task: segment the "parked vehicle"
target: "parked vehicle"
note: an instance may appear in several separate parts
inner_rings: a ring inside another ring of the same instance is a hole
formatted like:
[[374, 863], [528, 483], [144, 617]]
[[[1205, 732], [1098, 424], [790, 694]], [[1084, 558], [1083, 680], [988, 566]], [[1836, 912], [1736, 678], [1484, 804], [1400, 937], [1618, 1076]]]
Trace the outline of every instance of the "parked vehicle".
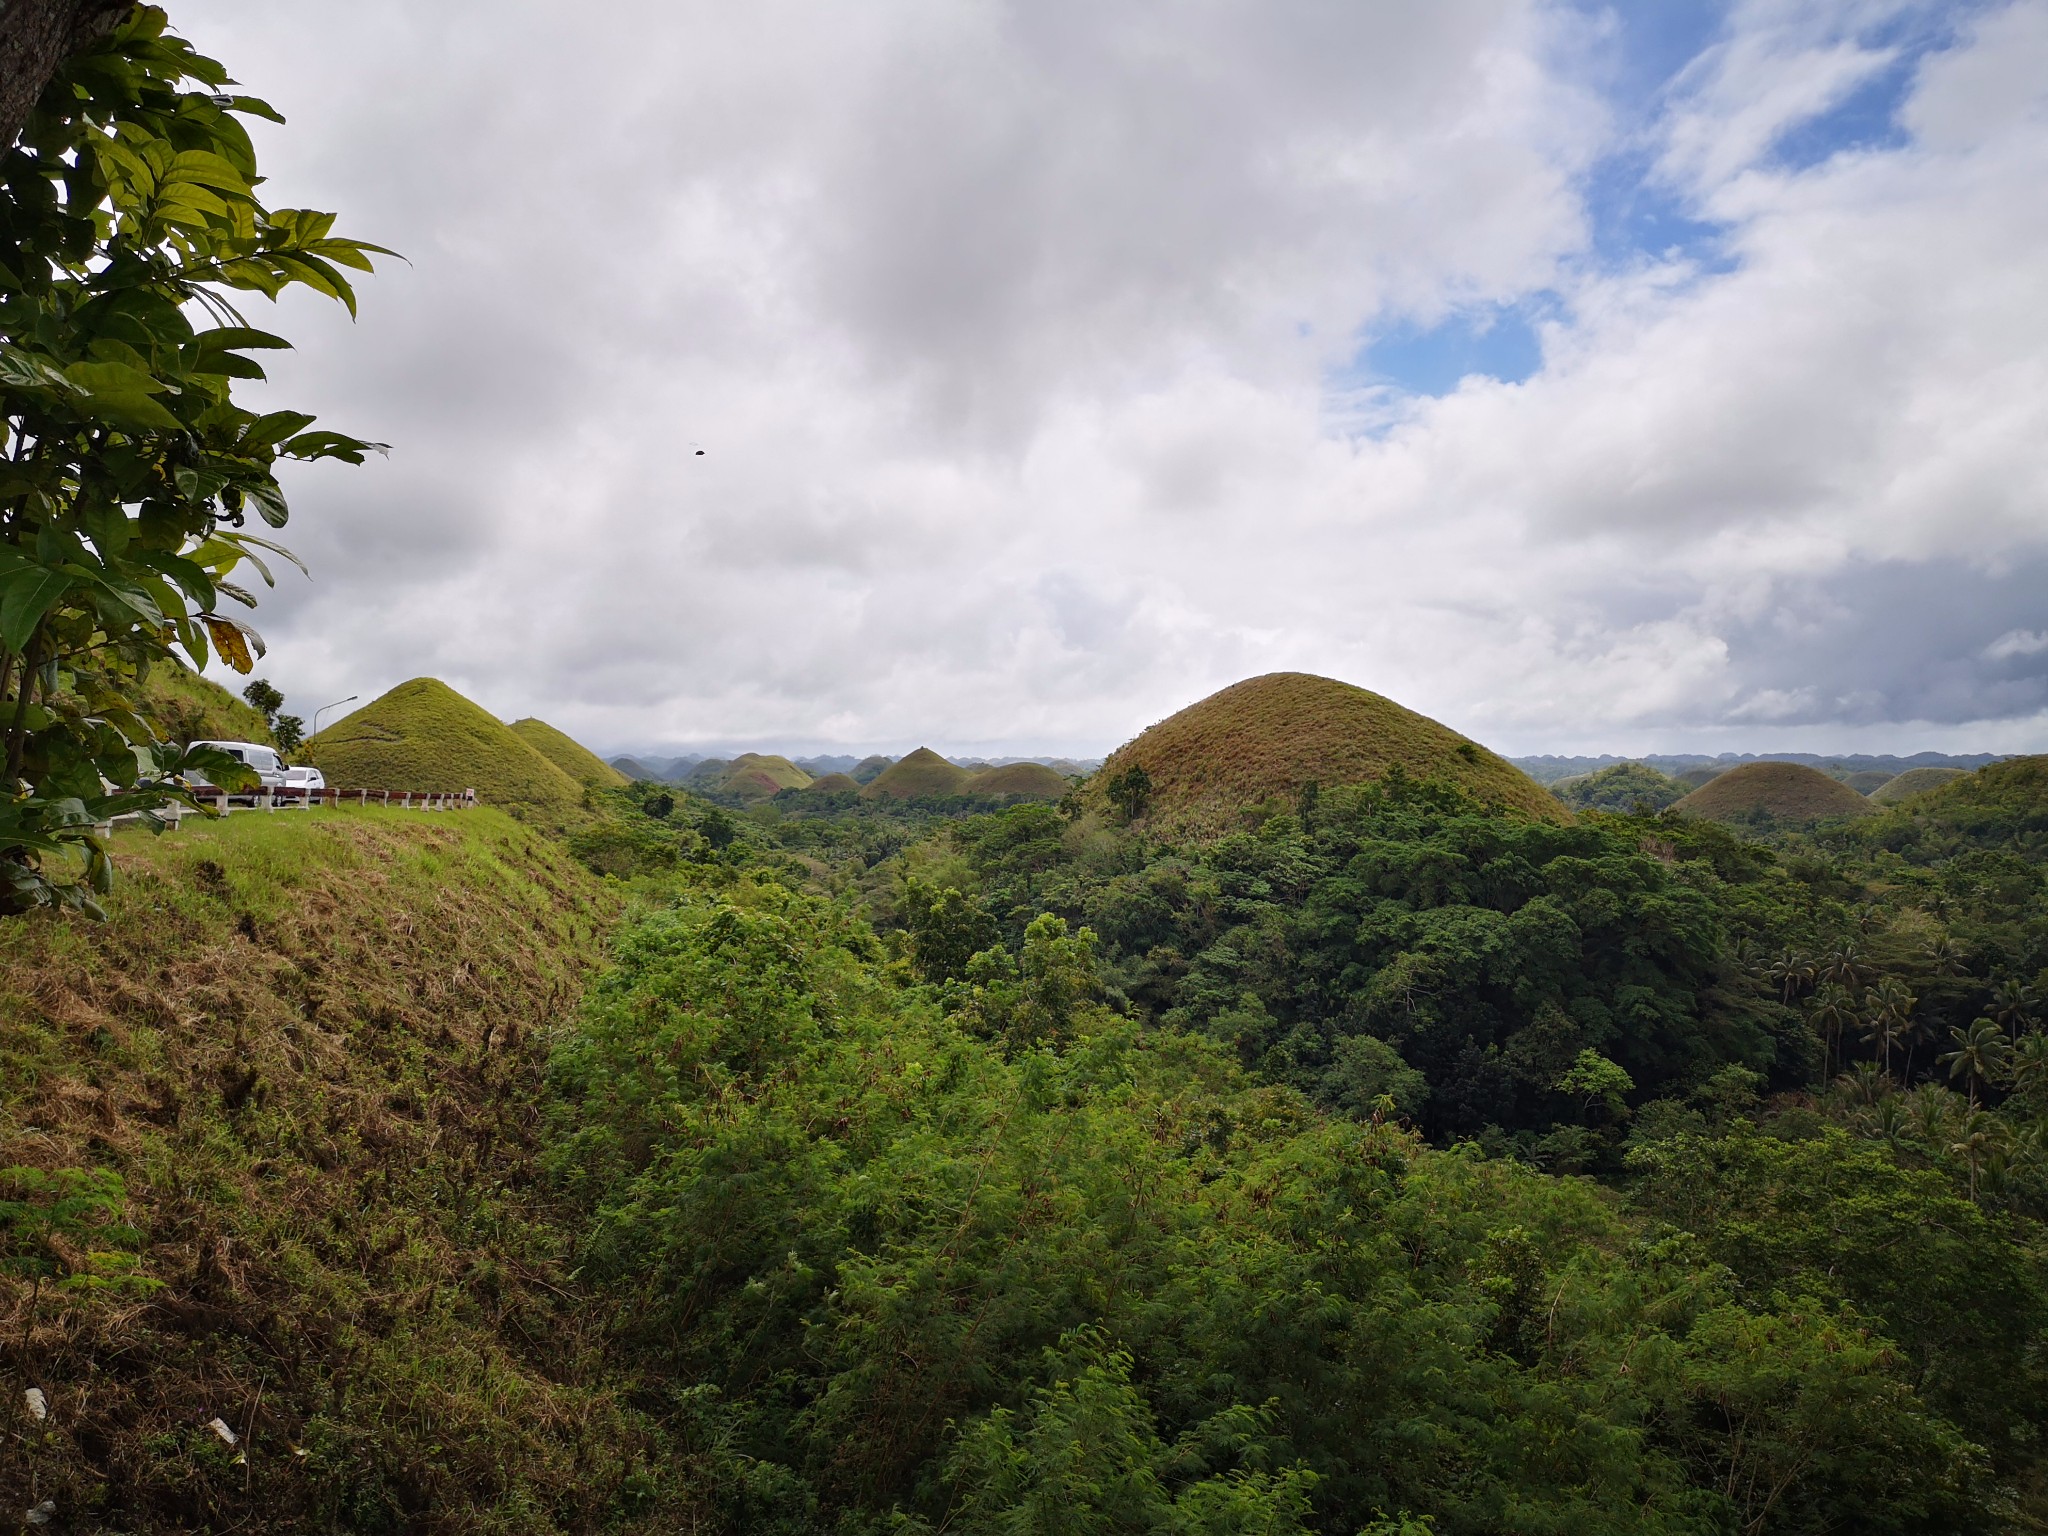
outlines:
[[[193, 741], [192, 746], [217, 749], [245, 764], [257, 773], [263, 789], [268, 790], [284, 786], [287, 782], [285, 764], [275, 748], [255, 743], [219, 740]], [[194, 773], [188, 776], [196, 783], [209, 784], [202, 774]]]
[[284, 786], [293, 790], [314, 791], [327, 789], [327, 785], [323, 772], [317, 767], [310, 765], [291, 765], [284, 769]]

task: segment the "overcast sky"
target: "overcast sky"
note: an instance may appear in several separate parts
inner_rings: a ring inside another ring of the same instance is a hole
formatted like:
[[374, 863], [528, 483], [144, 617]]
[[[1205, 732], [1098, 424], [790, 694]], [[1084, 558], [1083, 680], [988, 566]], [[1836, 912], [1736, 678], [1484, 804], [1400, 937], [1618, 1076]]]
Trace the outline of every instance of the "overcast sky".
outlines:
[[289, 537], [314, 577], [285, 576], [257, 618], [294, 711], [436, 674], [506, 719], [536, 713], [597, 747], [1100, 752], [1212, 689], [1269, 669], [1315, 670], [1375, 689], [1507, 751], [2048, 749], [2048, 2], [1542, 3], [1537, 0], [872, 0], [826, 3], [169, 0], [173, 24], [291, 119], [258, 135], [274, 202], [339, 210], [344, 230], [404, 252], [362, 287], [359, 323], [314, 300], [251, 313], [299, 338], [265, 397], [392, 446], [389, 460], [297, 472]]

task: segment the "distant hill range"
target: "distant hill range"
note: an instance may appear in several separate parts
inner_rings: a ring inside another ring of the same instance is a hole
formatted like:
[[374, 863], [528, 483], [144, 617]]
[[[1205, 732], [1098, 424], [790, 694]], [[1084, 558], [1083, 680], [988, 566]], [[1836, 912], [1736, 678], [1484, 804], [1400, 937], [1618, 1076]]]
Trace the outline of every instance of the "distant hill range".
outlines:
[[[1926, 751], [1908, 756], [1859, 754], [1827, 755], [1791, 752], [1750, 754], [1672, 754], [1573, 756], [1546, 755], [1513, 757], [1506, 759], [1538, 782], [1548, 785], [1626, 763], [1641, 763], [1673, 778], [1699, 784], [1718, 773], [1752, 762], [1796, 763], [1811, 767], [1845, 783], [1855, 774], [1882, 774], [1887, 778], [1918, 768], [1948, 768], [1971, 771], [2002, 759], [2002, 755], [1985, 753], [1954, 755]], [[1868, 793], [1864, 784], [1851, 785]]]
[[[664, 756], [653, 754], [620, 755], [609, 759], [610, 766], [631, 780], [675, 783], [698, 789], [717, 789], [737, 763], [766, 761], [794, 766], [814, 781], [842, 774], [861, 786], [871, 783], [902, 759], [879, 754], [858, 758], [848, 754], [786, 757], [747, 753], [728, 759], [695, 754]], [[1085, 777], [1101, 766], [1100, 758], [1006, 756], [993, 758], [971, 757], [942, 759], [969, 774], [1022, 765], [1042, 765], [1063, 779]]]

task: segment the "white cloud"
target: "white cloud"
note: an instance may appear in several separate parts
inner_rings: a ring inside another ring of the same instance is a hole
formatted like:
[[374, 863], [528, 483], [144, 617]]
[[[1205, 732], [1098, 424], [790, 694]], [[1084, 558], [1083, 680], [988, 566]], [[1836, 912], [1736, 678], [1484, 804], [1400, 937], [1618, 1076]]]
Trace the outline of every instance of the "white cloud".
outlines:
[[1987, 659], [1998, 661], [2048, 654], [2048, 631], [2014, 629], [2008, 631], [1986, 647], [1983, 653]]
[[[1742, 6], [1658, 123], [1665, 170], [1728, 229], [1733, 270], [1592, 263], [1584, 178], [1619, 133], [1579, 74], [1581, 22], [1524, 0], [1381, 8], [1212, 0], [1164, 19], [1144, 4], [496, 7], [190, 0], [179, 23], [294, 119], [262, 140], [274, 187], [412, 258], [365, 284], [357, 327], [296, 301], [284, 321], [306, 348], [275, 371], [278, 396], [396, 445], [391, 462], [300, 477], [292, 535], [317, 572], [270, 608], [275, 676], [299, 704], [436, 672], [506, 716], [536, 712], [602, 746], [697, 742], [1100, 749], [1212, 687], [1272, 666], [1326, 671], [1375, 687], [1512, 749], [1649, 746], [1683, 732], [1759, 747], [1758, 724], [1864, 730], [1889, 707], [1902, 732], [2037, 715], [2046, 701], [1953, 679], [1905, 698], [1843, 658], [1861, 570], [1956, 560], [1990, 580], [2048, 543], [2048, 297], [2043, 5], [1989, 13], [1972, 39], [1923, 63], [1902, 114], [1909, 142], [1794, 170], [1770, 164], [1770, 143], [1887, 63], [1869, 9]], [[1347, 437], [1331, 377], [1376, 316], [1434, 316], [1548, 289], [1562, 296], [1538, 375], [1402, 405], [1380, 436]], [[1987, 629], [1898, 654], [1899, 682], [2039, 616], [1983, 612]]]

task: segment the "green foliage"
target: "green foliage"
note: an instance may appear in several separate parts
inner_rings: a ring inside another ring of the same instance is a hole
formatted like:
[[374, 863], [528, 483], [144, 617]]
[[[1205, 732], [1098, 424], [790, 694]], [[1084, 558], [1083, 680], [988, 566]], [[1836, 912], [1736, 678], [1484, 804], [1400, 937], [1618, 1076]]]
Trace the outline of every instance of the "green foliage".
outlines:
[[141, 1273], [135, 1249], [142, 1245], [142, 1234], [124, 1221], [128, 1201], [126, 1185], [116, 1170], [102, 1167], [68, 1167], [49, 1170], [17, 1166], [0, 1169], [0, 1268], [38, 1281], [53, 1279], [58, 1291], [148, 1291], [161, 1283]]
[[8, 803], [0, 819], [0, 908], [90, 903], [109, 876], [94, 824], [124, 812], [161, 807], [176, 796], [162, 781], [193, 766], [160, 745], [143, 680], [151, 668], [174, 665], [175, 646], [197, 667], [213, 654], [246, 673], [262, 641], [222, 603], [254, 607], [255, 596], [235, 579], [244, 564], [270, 581], [263, 555], [286, 553], [245, 527], [251, 513], [274, 530], [289, 516], [275, 473], [279, 459], [359, 461], [373, 445], [320, 429], [302, 412], [246, 410], [233, 401], [235, 381], [265, 377], [251, 353], [290, 343], [247, 325], [227, 295], [305, 287], [355, 307], [346, 269], [369, 271], [375, 247], [332, 234], [333, 215], [264, 206], [253, 148], [237, 114], [276, 117], [260, 100], [224, 93], [226, 70], [166, 33], [163, 11], [141, 6], [97, 44], [66, 61], [0, 163], [0, 558], [0, 734]]
[[1689, 787], [1643, 763], [1621, 763], [1581, 776], [1561, 780], [1550, 785], [1550, 792], [1575, 811], [1597, 810], [1637, 814], [1652, 814], [1674, 803], [1688, 792]]
[[1126, 822], [1136, 821], [1143, 816], [1149, 805], [1152, 793], [1152, 780], [1143, 765], [1134, 763], [1107, 778], [1104, 785], [1104, 795]]
[[[654, 1382], [693, 1380], [727, 1407], [731, 1452], [772, 1473], [744, 1529], [1063, 1531], [1801, 1532], [1990, 1530], [1984, 1450], [1915, 1388], [1920, 1337], [1894, 1343], [1896, 1294], [1810, 1272], [1838, 1213], [1774, 1206], [1768, 1234], [1791, 1251], [1772, 1269], [1742, 1252], [1735, 1211], [1698, 1210], [1703, 1236], [1643, 1230], [1588, 1187], [1466, 1153], [1434, 1152], [1392, 1125], [1325, 1120], [1291, 1091], [1260, 1086], [1198, 1038], [1121, 1019], [1085, 997], [1086, 946], [1051, 920], [1034, 920], [1018, 957], [985, 952], [939, 1010], [925, 988], [894, 984], [863, 924], [775, 884], [740, 880], [716, 892], [692, 886], [620, 935], [615, 965], [553, 1057], [556, 1177], [590, 1216], [580, 1270], [616, 1321], [617, 1348]], [[1022, 1004], [1065, 1016], [1059, 1030], [991, 1032], [979, 1008], [999, 980], [1022, 999], [1036, 979], [1053, 993]], [[1922, 1242], [1914, 1285], [1931, 1287], [2010, 1259]], [[1651, 1177], [1653, 1209], [1666, 1220], [1680, 1155], [1719, 1157], [1718, 1142], [1680, 1142]]]

